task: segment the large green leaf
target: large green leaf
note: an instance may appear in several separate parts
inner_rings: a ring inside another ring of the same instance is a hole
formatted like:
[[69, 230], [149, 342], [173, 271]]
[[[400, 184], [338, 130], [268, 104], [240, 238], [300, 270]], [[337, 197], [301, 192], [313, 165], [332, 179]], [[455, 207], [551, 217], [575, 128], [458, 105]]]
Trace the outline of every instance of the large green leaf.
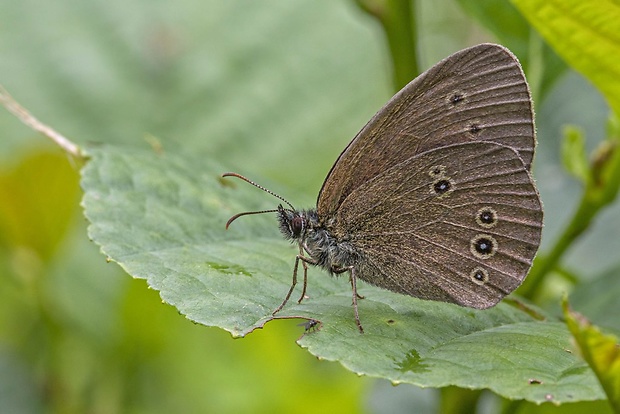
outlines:
[[512, 0], [528, 20], [555, 50], [562, 57], [573, 67], [593, 82], [605, 97], [616, 114], [620, 114], [620, 44], [620, 3], [612, 0], [583, 1], [579, 0]]
[[[110, 259], [118, 263], [132, 276], [146, 279], [151, 287], [159, 291], [163, 299], [196, 323], [223, 328], [236, 336], [243, 336], [273, 319], [272, 312], [281, 302], [290, 284], [295, 250], [278, 235], [273, 215], [245, 217], [234, 223], [228, 231], [223, 228], [227, 218], [240, 211], [273, 207], [279, 201], [241, 182], [223, 181], [218, 175], [224, 169], [215, 162], [152, 152], [105, 147], [89, 151], [92, 158], [83, 170], [84, 208], [90, 222], [89, 235]], [[563, 324], [534, 319], [527, 313], [506, 303], [484, 312], [443, 303], [424, 301], [366, 286], [358, 290], [367, 297], [360, 302], [361, 318], [366, 330], [364, 335], [359, 334], [353, 318], [350, 287], [346, 278], [331, 278], [316, 269], [310, 269], [308, 298], [299, 305], [292, 301], [276, 316], [280, 318], [302, 317], [319, 321], [319, 326], [309, 330], [299, 343], [318, 357], [337, 361], [356, 373], [386, 378], [392, 381], [437, 387], [452, 385], [475, 389], [488, 388], [507, 398], [561, 402], [601, 399], [603, 395], [594, 376], [585, 363], [570, 353], [570, 336]]]

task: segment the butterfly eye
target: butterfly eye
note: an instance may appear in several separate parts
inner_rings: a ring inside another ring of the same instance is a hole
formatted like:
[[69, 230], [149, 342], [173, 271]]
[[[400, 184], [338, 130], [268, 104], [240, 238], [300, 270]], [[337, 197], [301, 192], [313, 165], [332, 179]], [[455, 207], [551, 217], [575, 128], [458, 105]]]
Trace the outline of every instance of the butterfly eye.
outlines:
[[305, 221], [303, 217], [300, 216], [296, 216], [291, 220], [290, 225], [290, 229], [292, 234], [296, 237], [300, 235], [303, 231], [305, 227]]

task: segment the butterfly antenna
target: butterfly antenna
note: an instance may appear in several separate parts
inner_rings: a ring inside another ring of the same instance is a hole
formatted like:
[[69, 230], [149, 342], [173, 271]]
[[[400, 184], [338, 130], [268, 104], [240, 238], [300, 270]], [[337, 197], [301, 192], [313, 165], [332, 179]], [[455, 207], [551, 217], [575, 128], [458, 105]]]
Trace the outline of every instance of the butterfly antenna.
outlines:
[[228, 228], [233, 221], [242, 216], [249, 215], [267, 213], [273, 212], [277, 212], [279, 210], [273, 209], [269, 210], [255, 211], [248, 212], [244, 212], [236, 214], [229, 219], [226, 224], [226, 229], [228, 229]]
[[[236, 173], [229, 172], [222, 174], [222, 177], [235, 177], [240, 179], [266, 192], [286, 203], [292, 210], [296, 210], [295, 209], [290, 202], [289, 202], [281, 196], [266, 188], [256, 183], [241, 175]], [[264, 213], [277, 212], [277, 209], [273, 209], [271, 210], [267, 210], [246, 212], [240, 213], [235, 215], [230, 218], [226, 224], [226, 229], [228, 229], [229, 225], [235, 220], [240, 217], [245, 215], [260, 214]]]

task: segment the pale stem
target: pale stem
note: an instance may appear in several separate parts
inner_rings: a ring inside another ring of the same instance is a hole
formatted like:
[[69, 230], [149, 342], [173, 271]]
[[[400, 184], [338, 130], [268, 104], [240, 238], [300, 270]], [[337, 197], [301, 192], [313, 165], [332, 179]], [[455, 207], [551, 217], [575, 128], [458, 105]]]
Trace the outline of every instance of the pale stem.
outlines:
[[33, 129], [46, 136], [52, 140], [68, 153], [78, 158], [82, 157], [79, 147], [74, 143], [50, 127], [36, 119], [33, 115], [13, 99], [13, 98], [0, 84], [0, 103], [10, 112], [25, 124]]

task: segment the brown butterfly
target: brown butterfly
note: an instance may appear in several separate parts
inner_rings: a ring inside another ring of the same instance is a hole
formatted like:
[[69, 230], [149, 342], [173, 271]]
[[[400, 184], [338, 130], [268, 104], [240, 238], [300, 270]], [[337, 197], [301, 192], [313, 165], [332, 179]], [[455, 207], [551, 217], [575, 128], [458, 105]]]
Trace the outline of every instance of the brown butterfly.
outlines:
[[240, 213], [230, 219], [226, 226], [242, 215], [276, 211], [283, 237], [298, 243], [299, 253], [295, 260], [292, 285], [275, 314], [284, 307], [296, 286], [299, 263], [303, 265], [304, 275], [301, 303], [306, 293], [308, 264], [322, 267], [332, 274], [348, 273], [353, 292], [353, 306], [357, 327], [363, 332], [358, 312], [357, 279], [394, 292], [429, 300], [443, 301], [480, 309], [491, 307], [519, 286], [528, 273], [540, 243], [543, 214], [542, 207], [530, 170], [536, 142], [531, 96], [520, 63], [510, 51], [500, 45], [482, 44], [455, 53], [437, 64], [405, 86], [379, 111], [345, 148], [324, 181], [315, 209], [297, 210], [283, 198], [235, 173], [223, 174], [240, 178], [283, 200], [288, 205], [265, 211]]

